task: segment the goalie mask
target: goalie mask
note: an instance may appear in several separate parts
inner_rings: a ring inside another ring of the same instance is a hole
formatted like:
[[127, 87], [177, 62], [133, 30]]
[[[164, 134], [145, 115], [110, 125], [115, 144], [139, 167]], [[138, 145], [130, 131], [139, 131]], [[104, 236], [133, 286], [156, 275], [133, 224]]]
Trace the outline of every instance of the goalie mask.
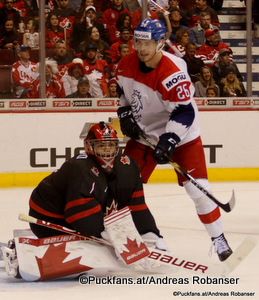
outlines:
[[112, 172], [115, 158], [118, 154], [119, 150], [119, 145], [117, 136], [115, 130], [110, 126], [103, 122], [101, 122], [92, 126], [89, 131], [85, 140], [85, 149], [87, 154], [95, 156], [100, 164], [104, 170], [108, 173]]

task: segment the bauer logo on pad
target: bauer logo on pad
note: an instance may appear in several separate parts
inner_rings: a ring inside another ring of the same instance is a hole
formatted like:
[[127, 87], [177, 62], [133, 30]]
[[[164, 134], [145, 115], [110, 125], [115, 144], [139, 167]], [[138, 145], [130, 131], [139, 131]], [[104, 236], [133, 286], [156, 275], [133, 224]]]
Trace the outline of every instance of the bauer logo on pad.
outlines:
[[139, 260], [139, 259], [147, 257], [150, 253], [145, 244], [142, 241], [138, 246], [136, 239], [132, 241], [131, 239], [127, 238], [127, 244], [124, 244], [124, 245], [129, 251], [130, 252], [123, 251], [123, 253], [121, 253], [121, 256], [127, 264], [131, 264]]

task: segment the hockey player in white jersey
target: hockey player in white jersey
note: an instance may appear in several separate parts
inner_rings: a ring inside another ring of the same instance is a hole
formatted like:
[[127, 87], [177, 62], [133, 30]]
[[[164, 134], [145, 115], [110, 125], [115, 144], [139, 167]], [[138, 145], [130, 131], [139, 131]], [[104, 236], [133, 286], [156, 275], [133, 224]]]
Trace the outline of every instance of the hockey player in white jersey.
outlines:
[[[166, 31], [165, 25], [158, 20], [144, 19], [134, 31], [134, 45], [136, 52], [128, 55], [120, 60], [117, 70], [117, 80], [121, 106], [118, 110], [118, 114], [122, 132], [131, 138], [126, 145], [125, 154], [132, 156], [139, 164], [142, 176], [143, 182], [147, 182], [156, 165], [168, 163], [167, 154], [201, 184], [205, 189], [210, 190], [207, 173], [198, 120], [198, 111], [193, 95], [194, 91], [187, 70], [184, 60], [162, 50]], [[187, 193], [194, 201], [197, 213], [212, 240], [220, 260], [224, 261], [232, 252], [223, 234], [223, 227], [219, 207], [199, 190], [189, 181], [178, 174], [179, 184], [185, 187]], [[153, 150], [147, 146], [139, 138], [142, 133], [157, 146]]]

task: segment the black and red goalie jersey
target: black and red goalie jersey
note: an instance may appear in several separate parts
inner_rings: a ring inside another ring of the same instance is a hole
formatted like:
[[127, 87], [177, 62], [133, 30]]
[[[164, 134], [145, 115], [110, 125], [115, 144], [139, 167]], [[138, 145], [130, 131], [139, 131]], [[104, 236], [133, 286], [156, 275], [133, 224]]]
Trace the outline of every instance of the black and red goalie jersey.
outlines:
[[[51, 222], [74, 229], [86, 235], [100, 236], [100, 233], [104, 230], [103, 221], [104, 216], [109, 214], [126, 206], [129, 206], [135, 224], [140, 234], [151, 232], [159, 235], [159, 231], [155, 223], [154, 219], [145, 202], [143, 188], [138, 165], [134, 160], [125, 155], [118, 155], [115, 159], [112, 173], [106, 173], [97, 161], [95, 156], [84, 153], [70, 159], [63, 164], [60, 169], [43, 179], [32, 193], [30, 201], [30, 215], [43, 220]], [[47, 228], [32, 224], [31, 225], [33, 232], [39, 237], [44, 237], [58, 234], [58, 232]]]

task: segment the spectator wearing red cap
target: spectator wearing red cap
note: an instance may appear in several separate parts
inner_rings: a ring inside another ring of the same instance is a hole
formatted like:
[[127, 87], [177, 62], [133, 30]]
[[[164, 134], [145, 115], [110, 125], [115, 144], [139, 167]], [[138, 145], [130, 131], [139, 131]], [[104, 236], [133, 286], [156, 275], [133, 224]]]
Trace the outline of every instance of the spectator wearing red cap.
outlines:
[[[205, 64], [211, 67], [213, 65], [218, 61], [218, 58], [220, 50], [224, 48], [229, 50], [232, 54], [232, 51], [226, 43], [219, 41], [218, 34], [218, 29], [206, 29], [205, 34], [206, 42], [199, 48], [198, 53], [199, 57], [203, 60]], [[231, 53], [230, 56], [231, 61], [233, 61], [233, 56]]]
[[[198, 49], [202, 44], [206, 43], [205, 32], [208, 29], [214, 30], [212, 29], [220, 29], [216, 26], [211, 24], [211, 16], [209, 12], [205, 11], [200, 14], [200, 23], [194, 27], [190, 29], [190, 39], [195, 42], [195, 43]], [[218, 35], [219, 41], [222, 41], [219, 31], [218, 30]]]
[[207, 3], [207, 0], [196, 0], [195, 2], [196, 4], [191, 9], [187, 11], [188, 20], [189, 28], [192, 28], [198, 24], [200, 20], [200, 15], [201, 13], [206, 11], [210, 13], [211, 17], [211, 24], [216, 26], [219, 28], [220, 26], [218, 16], [215, 10], [210, 7]]
[[117, 82], [115, 78], [113, 78], [109, 80], [107, 85], [108, 89], [108, 91], [105, 97], [108, 98], [116, 98], [118, 97], [117, 90]]

